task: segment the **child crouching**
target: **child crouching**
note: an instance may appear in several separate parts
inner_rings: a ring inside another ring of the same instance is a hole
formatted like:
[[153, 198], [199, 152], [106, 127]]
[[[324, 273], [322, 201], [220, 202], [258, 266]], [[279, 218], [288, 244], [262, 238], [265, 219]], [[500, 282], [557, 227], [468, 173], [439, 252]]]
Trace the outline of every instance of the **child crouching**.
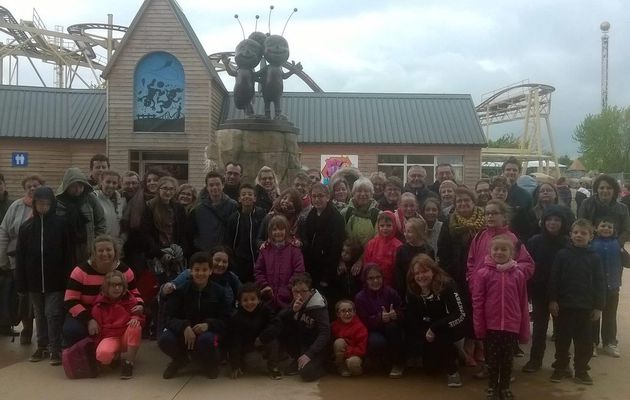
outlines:
[[362, 375], [362, 359], [365, 355], [367, 347], [368, 333], [367, 329], [360, 319], [356, 316], [354, 303], [349, 300], [342, 300], [336, 303], [335, 310], [338, 318], [331, 325], [334, 341], [333, 345], [335, 357], [335, 363], [341, 376], [345, 377], [354, 376]]

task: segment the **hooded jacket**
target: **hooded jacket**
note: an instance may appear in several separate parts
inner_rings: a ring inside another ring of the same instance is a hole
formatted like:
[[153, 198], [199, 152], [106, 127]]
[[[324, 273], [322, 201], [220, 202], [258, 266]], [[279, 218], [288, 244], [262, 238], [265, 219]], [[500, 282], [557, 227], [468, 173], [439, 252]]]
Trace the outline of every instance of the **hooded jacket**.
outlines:
[[364, 274], [364, 288], [356, 295], [355, 300], [357, 314], [369, 331], [380, 331], [384, 328], [384, 324], [382, 320], [382, 308], [389, 310], [392, 305], [397, 314], [399, 319], [402, 317], [401, 307], [402, 303], [401, 299], [397, 292], [390, 287], [383, 284], [380, 289], [375, 291], [367, 287], [366, 274]]
[[127, 328], [128, 322], [132, 319], [136, 319], [144, 326], [145, 315], [133, 315], [132, 308], [139, 304], [137, 298], [133, 296], [127, 291], [118, 299], [114, 300], [100, 294], [96, 298], [91, 311], [92, 317], [98, 323], [100, 330], [98, 337], [99, 341], [105, 338], [118, 338], [122, 337]]
[[340, 338], [345, 340], [347, 345], [344, 357], [347, 358], [354, 356], [361, 357], [365, 356], [367, 349], [368, 333], [367, 329], [356, 314], [349, 323], [345, 323], [339, 319], [332, 322], [331, 327], [333, 338], [336, 339]]
[[116, 238], [120, 238], [121, 228], [121, 220], [123, 216], [123, 211], [126, 207], [127, 203], [126, 199], [122, 195], [116, 191], [114, 193], [114, 200], [108, 197], [100, 190], [96, 190], [95, 193], [97, 199], [103, 210], [106, 223], [106, 233]]
[[530, 215], [533, 201], [530, 193], [515, 183], [509, 188], [506, 203], [513, 209], [513, 216], [510, 225], [511, 229], [520, 240], [524, 242], [532, 235], [531, 226]]
[[240, 207], [229, 218], [227, 222], [227, 231], [224, 240], [224, 244], [233, 250], [234, 254], [231, 258], [232, 269], [242, 282], [246, 282], [253, 281], [253, 275], [254, 265], [258, 255], [257, 239], [262, 222], [266, 214], [262, 208], [254, 206], [251, 212], [247, 214], [243, 213]]
[[10, 270], [15, 269], [15, 255], [18, 236], [20, 226], [32, 216], [32, 207], [28, 203], [26, 198], [22, 198], [13, 202], [9, 207], [3, 219], [0, 224], [0, 270]]
[[242, 362], [242, 358], [248, 347], [252, 346], [258, 337], [263, 344], [267, 344], [279, 337], [282, 327], [281, 322], [277, 314], [270, 308], [264, 304], [260, 303], [253, 311], [249, 312], [239, 307], [236, 312], [230, 319], [228, 325], [228, 333], [227, 338], [229, 349], [229, 357], [230, 363], [233, 368], [243, 367]]
[[289, 282], [292, 276], [297, 273], [305, 272], [305, 268], [302, 254], [300, 249], [296, 246], [290, 243], [284, 243], [279, 245], [266, 242], [260, 252], [255, 265], [254, 274], [256, 283], [261, 289], [267, 286], [271, 287], [273, 291], [272, 305], [277, 310], [285, 307], [291, 302], [292, 294], [289, 286]]
[[346, 236], [351, 239], [356, 240], [364, 246], [376, 233], [376, 220], [380, 211], [377, 207], [377, 202], [373, 199], [368, 206], [367, 211], [358, 210], [354, 204], [354, 200], [352, 198], [346, 207], [340, 212], [344, 218], [346, 230]]
[[396, 254], [397, 250], [403, 243], [397, 239], [394, 219], [394, 215], [389, 211], [383, 211], [390, 214], [394, 227], [391, 235], [387, 237], [378, 234], [367, 243], [363, 256], [363, 261], [364, 265], [371, 263], [377, 264], [381, 269], [383, 273], [384, 284], [390, 287], [396, 287], [395, 277], [396, 273], [395, 268]]
[[217, 204], [212, 204], [210, 197], [203, 197], [200, 202], [191, 212], [189, 217], [192, 237], [195, 250], [202, 251], [208, 251], [217, 245], [224, 243], [228, 224], [228, 220], [233, 213], [237, 210], [237, 203], [222, 192], [222, 200]]
[[[71, 268], [71, 245], [69, 233], [63, 217], [56, 215], [56, 203], [55, 196], [51, 188], [42, 186], [36, 189], [33, 199], [33, 217], [26, 221], [20, 228], [18, 236], [16, 256], [16, 290], [21, 293], [28, 292], [46, 293], [64, 291], [67, 283]], [[42, 215], [36, 212], [36, 203], [43, 200], [47, 200], [51, 203], [48, 212]]]
[[311, 297], [302, 306], [297, 312], [293, 311], [292, 303], [280, 313], [280, 318], [283, 322], [296, 336], [299, 343], [301, 353], [306, 355], [312, 359], [320, 353], [326, 350], [330, 337], [330, 324], [326, 300], [317, 290], [313, 289]]
[[[95, 195], [92, 187], [79, 169], [74, 167], [66, 170], [62, 182], [57, 191], [57, 215], [64, 216], [75, 248], [74, 257], [74, 263], [81, 263], [88, 259], [94, 238], [99, 235], [105, 233], [107, 228], [104, 212]], [[84, 187], [83, 192], [77, 197], [69, 196], [66, 192], [69, 186], [76, 182], [81, 183]]]
[[622, 281], [622, 272], [623, 270], [621, 258], [621, 247], [616, 237], [604, 237], [596, 236], [590, 244], [591, 248], [600, 258], [604, 272], [607, 288], [609, 290], [617, 290], [621, 287]]
[[521, 264], [513, 260], [503, 265], [498, 265], [487, 255], [483, 266], [476, 271], [474, 279], [475, 283], [471, 288], [473, 309], [473, 324], [476, 337], [480, 339], [485, 338], [487, 330], [505, 331], [518, 334], [520, 343], [526, 343], [530, 336], [528, 300], [527, 293], [527, 280], [533, 275], [533, 267]]

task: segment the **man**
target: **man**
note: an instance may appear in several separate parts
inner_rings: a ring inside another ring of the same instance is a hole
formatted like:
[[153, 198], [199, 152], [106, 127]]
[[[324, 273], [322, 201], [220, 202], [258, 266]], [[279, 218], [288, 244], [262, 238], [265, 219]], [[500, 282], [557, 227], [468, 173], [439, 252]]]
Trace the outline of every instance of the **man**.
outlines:
[[208, 251], [214, 247], [224, 243], [224, 237], [227, 231], [227, 222], [232, 213], [237, 211], [237, 202], [229, 197], [223, 192], [224, 184], [224, 177], [216, 172], [210, 171], [206, 176], [206, 190], [208, 195], [201, 198], [199, 203], [192, 211], [190, 215], [191, 232], [195, 251]]
[[106, 233], [118, 239], [120, 235], [120, 223], [126, 203], [125, 199], [121, 194], [116, 191], [120, 177], [119, 173], [109, 170], [105, 170], [101, 175], [100, 189], [95, 191], [96, 196], [99, 203], [103, 209], [106, 223]]
[[492, 198], [491, 195], [490, 183], [487, 180], [483, 179], [477, 182], [475, 186], [475, 192], [477, 196], [477, 206], [481, 207], [485, 207], [486, 203]]
[[121, 194], [128, 203], [138, 190], [140, 186], [140, 178], [138, 174], [134, 171], [126, 171], [122, 177]]
[[416, 197], [419, 205], [421, 206], [428, 197], [433, 197], [438, 198], [437, 194], [431, 191], [426, 187], [425, 182], [427, 174], [425, 168], [418, 165], [414, 165], [409, 168], [407, 175], [407, 182], [404, 188], [404, 192], [408, 192], [414, 194]]
[[96, 154], [91, 158], [90, 163], [90, 170], [88, 179], [88, 183], [95, 189], [97, 189], [100, 182], [100, 177], [102, 172], [110, 168], [110, 165], [108, 157], [102, 154]]
[[502, 164], [502, 175], [507, 179], [510, 186], [508, 192], [506, 203], [512, 208], [513, 216], [510, 225], [513, 231], [520, 240], [525, 243], [531, 235], [531, 224], [529, 220], [530, 213], [532, 206], [532, 197], [527, 191], [516, 184], [516, 182], [521, 172], [521, 163], [514, 157], [510, 157]]
[[430, 187], [429, 185], [429, 190], [439, 195], [439, 190], [440, 186], [444, 181], [448, 180], [455, 182], [455, 176], [454, 169], [451, 164], [447, 163], [440, 163], [436, 168], [436, 180]]
[[223, 190], [224, 193], [229, 196], [232, 200], [238, 201], [239, 197], [239, 190], [241, 182], [242, 174], [242, 164], [231, 161], [225, 164], [225, 172], [224, 176], [225, 184]]
[[8, 192], [6, 191], [6, 187], [4, 175], [0, 174], [0, 223], [1, 223], [3, 219], [5, 214], [11, 203]]
[[[302, 210], [305, 210], [311, 206], [311, 200], [309, 195], [312, 183], [311, 179], [306, 173], [302, 172], [298, 172], [295, 177], [293, 181], [293, 188], [299, 192], [302, 202]], [[308, 211], [305, 212], [308, 213]]]
[[317, 169], [308, 169], [306, 172], [310, 179], [312, 184], [316, 183], [321, 181], [322, 177], [321, 172]]

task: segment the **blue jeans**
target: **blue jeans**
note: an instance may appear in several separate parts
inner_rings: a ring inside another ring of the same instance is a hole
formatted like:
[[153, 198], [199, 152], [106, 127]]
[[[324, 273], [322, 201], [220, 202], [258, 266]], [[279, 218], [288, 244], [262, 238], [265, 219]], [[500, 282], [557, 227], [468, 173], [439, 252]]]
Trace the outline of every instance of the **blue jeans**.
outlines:
[[44, 293], [30, 292], [29, 296], [34, 309], [36, 324], [37, 342], [38, 348], [48, 348], [51, 354], [60, 354], [62, 341], [62, 329], [64, 317], [64, 291], [58, 291], [56, 292]]
[[71, 314], [67, 314], [63, 323], [62, 333], [63, 331], [62, 347], [65, 348], [71, 347], [71, 346], [84, 338], [88, 337], [89, 333], [87, 328], [87, 324], [76, 318], [73, 318]]

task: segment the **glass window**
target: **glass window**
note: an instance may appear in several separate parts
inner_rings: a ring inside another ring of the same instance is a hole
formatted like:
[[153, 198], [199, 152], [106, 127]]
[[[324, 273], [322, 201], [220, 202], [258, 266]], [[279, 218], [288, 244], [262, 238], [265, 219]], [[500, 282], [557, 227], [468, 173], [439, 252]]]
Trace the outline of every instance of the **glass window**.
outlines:
[[384, 163], [382, 164], [394, 163], [398, 164], [400, 163], [404, 163], [404, 155], [378, 155], [378, 162], [379, 164]]
[[378, 155], [378, 171], [383, 172], [388, 176], [396, 176], [400, 178], [406, 183], [407, 175], [406, 171], [413, 165], [419, 165], [426, 169], [427, 175], [426, 183], [430, 184], [434, 181], [436, 168], [439, 163], [451, 163], [455, 172], [455, 179], [459, 182], [463, 182], [463, 155], [441, 155], [437, 156], [431, 155]]
[[178, 180], [180, 184], [188, 181], [188, 151], [172, 151], [168, 152], [158, 151], [130, 151], [130, 170], [137, 172], [142, 176], [149, 168], [159, 168], [165, 170]]
[[459, 165], [463, 165], [463, 156], [459, 155], [439, 155], [437, 156], [436, 157], [436, 164], [448, 163], [454, 166]]
[[432, 155], [408, 155], [407, 158], [407, 162], [408, 164], [427, 165], [433, 165], [434, 163], [434, 156]]

